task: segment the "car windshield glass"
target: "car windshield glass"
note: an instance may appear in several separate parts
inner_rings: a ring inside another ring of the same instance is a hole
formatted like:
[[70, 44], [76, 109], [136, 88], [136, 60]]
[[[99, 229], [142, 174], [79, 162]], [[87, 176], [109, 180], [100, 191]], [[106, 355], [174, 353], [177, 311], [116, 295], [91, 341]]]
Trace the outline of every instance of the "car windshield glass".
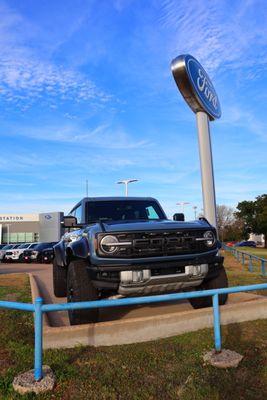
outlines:
[[3, 250], [7, 250], [12, 248], [14, 246], [10, 245], [5, 245], [3, 248]]
[[38, 245], [38, 243], [33, 243], [35, 244], [31, 244], [29, 247], [29, 249], [35, 249]]
[[23, 244], [18, 247], [18, 249], [24, 249], [29, 247], [29, 243], [25, 244]]
[[51, 243], [39, 243], [41, 244], [37, 244], [35, 248], [36, 251], [41, 251], [47, 248], [48, 248], [52, 247]]
[[105, 221], [134, 220], [156, 220], [165, 219], [165, 216], [158, 204], [156, 202], [147, 200], [117, 200], [115, 201], [91, 201], [86, 203], [86, 219], [87, 223], [93, 222], [101, 220]]

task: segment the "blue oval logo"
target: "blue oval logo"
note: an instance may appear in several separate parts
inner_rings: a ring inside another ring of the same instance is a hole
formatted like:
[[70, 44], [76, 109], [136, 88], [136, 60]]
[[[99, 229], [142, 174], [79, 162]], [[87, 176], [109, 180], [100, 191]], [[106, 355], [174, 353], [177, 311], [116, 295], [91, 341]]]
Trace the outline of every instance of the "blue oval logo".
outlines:
[[45, 219], [49, 220], [52, 219], [52, 216], [48, 214], [46, 216], [45, 214]]
[[193, 87], [195, 93], [199, 102], [202, 106], [205, 111], [213, 118], [220, 118], [221, 114], [221, 109], [218, 97], [214, 88], [208, 75], [199, 62], [195, 58], [190, 55], [185, 55], [185, 64], [189, 79]]

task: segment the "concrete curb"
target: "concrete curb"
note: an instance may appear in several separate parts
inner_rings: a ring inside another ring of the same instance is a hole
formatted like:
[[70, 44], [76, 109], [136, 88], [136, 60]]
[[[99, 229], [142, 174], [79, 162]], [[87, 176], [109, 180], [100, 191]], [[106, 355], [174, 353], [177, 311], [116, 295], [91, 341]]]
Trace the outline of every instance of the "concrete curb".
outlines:
[[[29, 278], [31, 290], [31, 295], [33, 304], [34, 303], [36, 298], [41, 297], [42, 297], [39, 290], [37, 283], [33, 274], [29, 273], [26, 274], [30, 277]], [[50, 325], [48, 317], [46, 313], [44, 313], [43, 318], [43, 326], [46, 327], [50, 327]]]
[[[44, 326], [43, 345], [44, 349], [53, 348], [69, 348], [77, 345], [106, 346], [127, 344], [150, 341], [173, 336], [206, 328], [213, 327], [213, 315], [212, 308], [181, 311], [155, 316], [141, 317], [82, 325], [73, 326], [51, 327], [47, 315], [44, 316]], [[267, 298], [253, 294], [243, 293], [229, 296], [232, 302], [221, 307], [221, 324], [224, 325], [267, 318]], [[40, 296], [38, 286], [33, 276], [29, 273], [33, 299]], [[242, 302], [237, 303], [237, 296], [243, 298]]]

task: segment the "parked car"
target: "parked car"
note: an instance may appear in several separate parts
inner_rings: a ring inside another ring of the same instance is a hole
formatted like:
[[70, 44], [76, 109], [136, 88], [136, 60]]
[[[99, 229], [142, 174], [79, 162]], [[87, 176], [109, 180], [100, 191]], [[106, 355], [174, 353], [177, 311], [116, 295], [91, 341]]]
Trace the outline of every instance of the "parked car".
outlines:
[[28, 249], [24, 251], [23, 255], [23, 259], [25, 262], [29, 262], [42, 263], [43, 261], [43, 252], [47, 249], [53, 249], [53, 246], [58, 242], [48, 242], [46, 243], [39, 243], [33, 248], [35, 249]]
[[256, 242], [252, 241], [242, 241], [237, 243], [236, 242], [235, 247], [251, 247], [256, 248]]
[[236, 242], [234, 241], [229, 241], [231, 242], [227, 242], [226, 245], [226, 246], [231, 247], [235, 246]]
[[23, 254], [26, 249], [32, 249], [38, 245], [38, 243], [26, 243], [20, 245], [15, 249], [10, 249], [6, 251], [5, 256], [5, 262], [13, 262], [11, 261], [22, 262], [23, 260]]
[[4, 262], [5, 258], [6, 251], [13, 249], [19, 248], [20, 244], [6, 244], [8, 245], [4, 245], [0, 251], [0, 261], [3, 262]]
[[42, 263], [46, 263], [49, 264], [53, 262], [54, 256], [54, 250], [53, 248], [49, 248], [49, 249], [44, 250], [42, 254]]
[[[217, 237], [216, 229], [204, 218], [195, 221], [185, 222], [183, 214], [175, 214], [172, 221], [167, 219], [166, 215], [157, 200], [153, 198], [122, 197], [84, 198], [74, 207], [69, 216], [64, 216], [64, 226], [72, 231], [66, 233], [58, 244], [54, 246], [55, 256], [53, 262], [53, 284], [55, 297], [67, 297], [67, 302], [88, 301], [96, 300], [111, 294], [127, 296], [139, 296], [168, 293], [184, 290], [203, 290], [227, 287], [228, 282], [223, 263], [223, 257], [218, 256], [219, 243]], [[98, 320], [98, 309], [82, 310], [76, 309], [69, 312], [70, 325], [93, 322]], [[197, 298], [193, 298], [189, 300], [194, 308], [210, 307], [213, 303], [210, 296]], [[224, 294], [219, 297], [220, 304], [225, 304], [228, 295]]]

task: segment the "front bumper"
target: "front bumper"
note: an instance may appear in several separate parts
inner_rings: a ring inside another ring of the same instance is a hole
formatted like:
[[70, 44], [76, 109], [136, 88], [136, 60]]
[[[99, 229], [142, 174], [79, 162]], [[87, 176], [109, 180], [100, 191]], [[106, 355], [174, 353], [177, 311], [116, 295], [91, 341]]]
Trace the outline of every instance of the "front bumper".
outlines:
[[208, 271], [208, 264], [203, 264], [195, 266], [191, 265], [185, 266], [184, 271], [176, 274], [156, 275], [151, 275], [151, 271], [147, 270], [135, 272], [127, 271], [120, 273], [120, 282], [118, 290], [118, 293], [125, 296], [138, 295], [145, 295], [167, 293], [181, 290], [185, 288], [199, 286], [203, 281]]
[[16, 255], [6, 255], [5, 258], [5, 260], [12, 261], [18, 261], [20, 257]]
[[[164, 293], [176, 291], [186, 288], [199, 286], [204, 281], [212, 279], [218, 275], [219, 271], [223, 264], [223, 257], [214, 256], [211, 258], [202, 258], [201, 262], [196, 262], [200, 260], [193, 259], [190, 263], [187, 260], [179, 261], [150, 263], [137, 265], [128, 265], [110, 268], [97, 267], [92, 265], [88, 266], [88, 272], [94, 286], [101, 290], [111, 290], [126, 296], [159, 293]], [[134, 282], [134, 279], [128, 278], [133, 274], [138, 275], [144, 274], [146, 279]], [[195, 272], [192, 271], [195, 267]]]

